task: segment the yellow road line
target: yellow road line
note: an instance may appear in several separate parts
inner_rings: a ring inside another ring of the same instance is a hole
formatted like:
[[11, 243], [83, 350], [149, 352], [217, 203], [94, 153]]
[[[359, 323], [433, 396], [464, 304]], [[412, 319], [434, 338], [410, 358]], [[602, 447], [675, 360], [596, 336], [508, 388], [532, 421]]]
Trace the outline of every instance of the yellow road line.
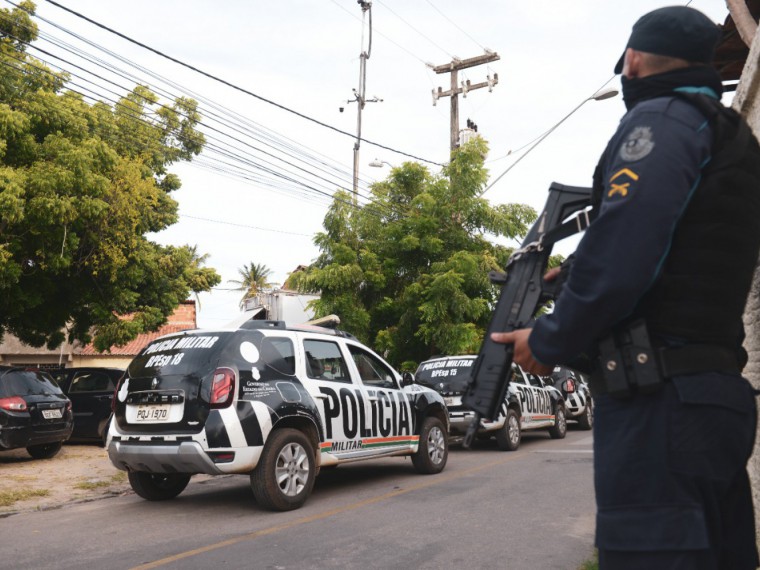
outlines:
[[326, 511], [246, 534], [230, 539], [184, 552], [135, 567], [135, 570], [146, 570], [155, 568], [201, 554], [289, 529], [301, 525], [313, 522], [346, 512], [357, 509], [414, 491], [451, 481], [491, 467], [498, 466], [527, 454], [519, 451], [510, 453], [508, 457], [473, 467], [464, 471], [450, 474], [440, 474], [429, 477], [424, 477], [425, 481], [405, 488], [391, 491], [382, 495], [339, 507]]

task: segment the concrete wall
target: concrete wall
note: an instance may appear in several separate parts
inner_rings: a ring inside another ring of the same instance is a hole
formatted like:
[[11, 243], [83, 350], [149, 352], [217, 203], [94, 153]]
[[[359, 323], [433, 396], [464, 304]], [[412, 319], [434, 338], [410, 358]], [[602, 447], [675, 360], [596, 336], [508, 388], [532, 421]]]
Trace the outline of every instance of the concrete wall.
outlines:
[[[760, 140], [760, 71], [759, 67], [760, 57], [760, 33], [756, 33], [733, 103], [733, 107], [747, 118], [756, 135]], [[756, 388], [760, 389], [760, 265], [755, 273], [754, 283], [746, 308], [744, 318], [747, 335], [745, 346], [749, 353], [749, 362], [745, 371], [745, 375], [753, 384]], [[760, 429], [758, 429], [755, 452], [750, 462], [750, 474], [753, 484], [753, 490], [756, 518], [760, 519]], [[758, 542], [760, 545], [760, 523], [757, 527], [758, 537]]]

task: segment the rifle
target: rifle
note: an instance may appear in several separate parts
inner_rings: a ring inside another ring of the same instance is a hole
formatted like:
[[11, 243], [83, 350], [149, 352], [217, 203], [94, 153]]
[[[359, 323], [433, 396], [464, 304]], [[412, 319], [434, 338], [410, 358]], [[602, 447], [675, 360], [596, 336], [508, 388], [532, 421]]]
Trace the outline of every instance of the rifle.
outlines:
[[514, 346], [493, 342], [490, 337], [492, 332], [508, 332], [528, 326], [541, 305], [559, 295], [564, 276], [560, 275], [554, 282], [546, 282], [543, 278], [554, 243], [586, 229], [595, 215], [586, 209], [591, 203], [591, 188], [566, 186], [555, 182], [549, 187], [549, 196], [542, 212], [526, 236], [520, 248], [511, 255], [506, 265], [504, 273], [493, 271], [488, 274], [493, 283], [502, 285], [502, 289], [462, 399], [462, 404], [475, 412], [475, 416], [465, 435], [463, 446], [468, 449], [483, 417], [496, 421], [508, 389], [511, 375]]

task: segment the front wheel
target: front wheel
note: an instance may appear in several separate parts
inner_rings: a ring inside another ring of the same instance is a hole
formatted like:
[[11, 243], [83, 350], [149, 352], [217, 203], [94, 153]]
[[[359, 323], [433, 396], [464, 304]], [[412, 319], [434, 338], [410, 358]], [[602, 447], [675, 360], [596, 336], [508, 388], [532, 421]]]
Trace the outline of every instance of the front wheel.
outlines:
[[286, 511], [300, 508], [305, 502], [313, 489], [315, 478], [315, 454], [310, 440], [301, 432], [295, 429], [283, 428], [271, 433], [263, 451], [260, 461], [250, 477], [253, 494], [259, 505], [269, 510]]
[[173, 473], [167, 474], [130, 471], [128, 477], [131, 486], [137, 495], [147, 500], [154, 501], [158, 501], [172, 499], [179, 495], [187, 486], [190, 480], [191, 476], [186, 474], [177, 474]]
[[448, 440], [444, 426], [440, 419], [430, 416], [424, 420], [420, 434], [418, 451], [411, 456], [414, 467], [417, 472], [423, 474], [435, 474], [441, 472], [444, 468], [446, 464], [448, 455]]
[[593, 426], [593, 401], [591, 397], [587, 397], [586, 406], [584, 412], [578, 419], [578, 423], [580, 428], [584, 430], [591, 430]]
[[567, 424], [564, 405], [558, 403], [555, 413], [555, 425], [548, 430], [551, 438], [554, 439], [561, 439], [565, 438], [567, 430]]
[[495, 433], [498, 448], [503, 451], [514, 451], [518, 449], [521, 439], [520, 419], [515, 409], [509, 408], [507, 414], [504, 426]]
[[53, 442], [55, 443], [42, 444], [30, 446], [26, 448], [31, 457], [38, 459], [48, 459], [53, 457], [58, 454], [62, 447], [62, 442]]

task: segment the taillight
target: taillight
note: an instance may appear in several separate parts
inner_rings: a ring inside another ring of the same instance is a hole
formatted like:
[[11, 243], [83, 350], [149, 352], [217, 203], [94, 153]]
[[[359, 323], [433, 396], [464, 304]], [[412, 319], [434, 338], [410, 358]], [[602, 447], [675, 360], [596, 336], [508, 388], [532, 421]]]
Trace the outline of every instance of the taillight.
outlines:
[[229, 406], [233, 399], [233, 395], [235, 387], [235, 374], [233, 370], [228, 368], [219, 368], [214, 371], [211, 389], [210, 404], [212, 408], [221, 408]]
[[110, 408], [112, 413], [115, 413], [116, 409], [117, 396], [120, 389], [122, 383], [126, 377], [126, 373], [120, 377], [116, 384], [116, 386], [113, 395], [112, 395]]
[[65, 409], [67, 411], [71, 411], [72, 409], [72, 403], [69, 399], [68, 401], [67, 399]]
[[572, 379], [568, 379], [567, 381], [566, 392], [571, 393], [575, 391], [575, 384], [573, 380]]
[[0, 398], [0, 409], [11, 411], [26, 411], [27, 407], [26, 402], [21, 398], [17, 396], [12, 396], [14, 397]]

